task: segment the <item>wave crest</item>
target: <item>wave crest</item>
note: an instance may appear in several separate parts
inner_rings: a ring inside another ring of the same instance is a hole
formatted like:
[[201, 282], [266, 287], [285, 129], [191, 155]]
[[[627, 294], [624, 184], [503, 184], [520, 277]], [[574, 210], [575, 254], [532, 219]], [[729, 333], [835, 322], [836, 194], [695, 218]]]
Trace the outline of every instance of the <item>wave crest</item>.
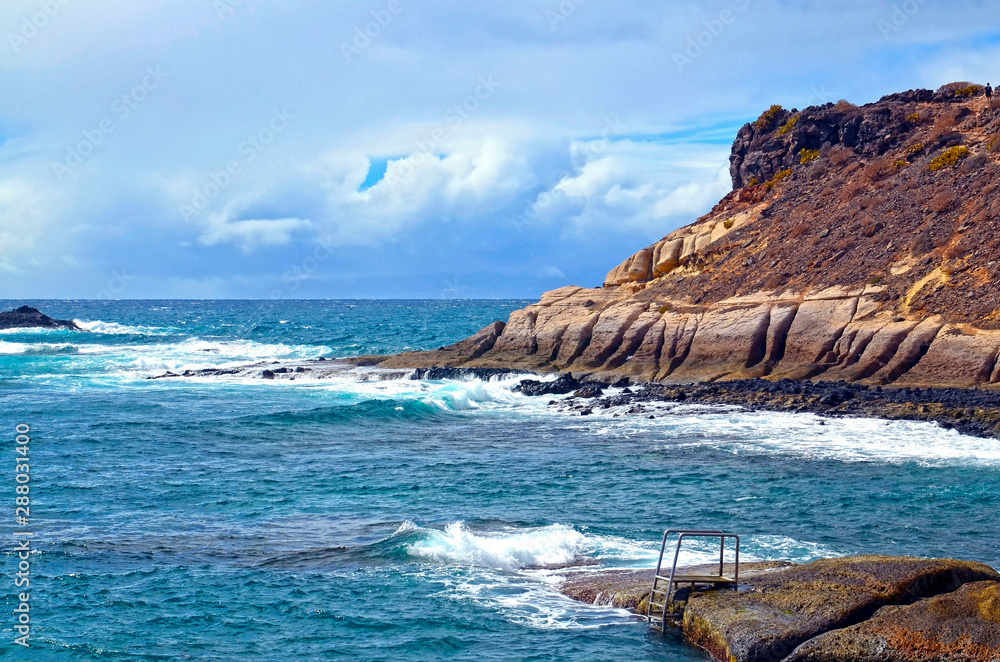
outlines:
[[585, 546], [585, 535], [570, 527], [558, 524], [523, 531], [476, 534], [469, 530], [462, 521], [448, 524], [444, 531], [428, 531], [422, 540], [407, 545], [408, 555], [418, 558], [445, 563], [513, 570], [530, 567], [565, 565], [575, 562], [582, 556]]

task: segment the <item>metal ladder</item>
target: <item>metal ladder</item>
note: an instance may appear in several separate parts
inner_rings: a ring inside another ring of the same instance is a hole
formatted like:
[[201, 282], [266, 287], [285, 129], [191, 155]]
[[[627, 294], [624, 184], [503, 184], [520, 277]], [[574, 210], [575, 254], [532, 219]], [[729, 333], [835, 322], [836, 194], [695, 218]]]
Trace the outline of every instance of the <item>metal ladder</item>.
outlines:
[[[740, 538], [737, 534], [725, 533], [720, 530], [668, 530], [664, 533], [658, 562], [648, 600], [646, 617], [649, 625], [665, 632], [671, 595], [678, 584], [691, 584], [692, 590], [697, 584], [709, 585], [716, 587], [728, 586], [737, 589], [739, 576], [739, 554]], [[717, 575], [691, 575], [677, 574], [677, 565], [682, 543], [685, 538], [719, 538], [720, 544], [719, 571]], [[678, 536], [672, 565], [669, 576], [662, 576], [663, 559], [668, 539], [673, 533]], [[727, 537], [735, 539], [735, 561], [733, 577], [727, 577], [724, 573], [725, 545]], [[658, 595], [663, 597], [662, 603], [656, 600]], [[661, 588], [661, 582], [666, 582], [666, 588]]]

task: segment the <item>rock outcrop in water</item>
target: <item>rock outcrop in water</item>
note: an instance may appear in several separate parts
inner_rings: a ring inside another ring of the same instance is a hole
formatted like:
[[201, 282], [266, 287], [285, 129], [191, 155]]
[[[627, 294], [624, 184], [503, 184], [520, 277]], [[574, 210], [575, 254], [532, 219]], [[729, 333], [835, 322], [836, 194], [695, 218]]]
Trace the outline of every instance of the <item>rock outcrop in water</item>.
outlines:
[[380, 362], [385, 367], [464, 366], [583, 373], [608, 382], [623, 378], [678, 383], [766, 377], [916, 386], [985, 387], [1000, 384], [1000, 232], [996, 232], [1000, 208], [1000, 105], [952, 87], [936, 93], [923, 89], [892, 95], [860, 108], [844, 102], [794, 111], [774, 107], [740, 130], [730, 157], [734, 189], [709, 214], [622, 261], [599, 288], [566, 287], [546, 293], [539, 301], [455, 345], [435, 351], [399, 355]]
[[[1000, 574], [984, 564], [953, 560], [904, 557], [862, 556], [819, 560], [805, 565], [774, 564], [741, 564], [741, 582], [746, 586], [738, 592], [727, 590], [693, 592], [680, 607], [683, 636], [723, 662], [873, 662], [877, 660], [916, 662], [941, 661], [994, 662], [1000, 655]], [[644, 613], [652, 574], [616, 571], [604, 575], [595, 574], [568, 582], [562, 589], [568, 596], [587, 602], [617, 606]]]
[[0, 329], [27, 328], [61, 328], [73, 330], [82, 330], [75, 322], [68, 320], [62, 320], [54, 319], [29, 306], [23, 306], [13, 310], [0, 313]]

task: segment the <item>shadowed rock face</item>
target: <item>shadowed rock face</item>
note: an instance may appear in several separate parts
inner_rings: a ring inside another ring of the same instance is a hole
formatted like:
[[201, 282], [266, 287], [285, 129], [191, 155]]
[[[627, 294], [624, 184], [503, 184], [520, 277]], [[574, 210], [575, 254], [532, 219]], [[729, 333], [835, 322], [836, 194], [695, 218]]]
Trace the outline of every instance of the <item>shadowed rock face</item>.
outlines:
[[841, 104], [769, 113], [740, 129], [731, 157], [734, 188], [709, 214], [629, 257], [610, 272], [601, 288], [566, 287], [544, 294], [539, 302], [512, 314], [504, 328], [493, 324], [463, 343], [434, 352], [402, 355], [384, 361], [385, 367], [467, 366], [584, 373], [609, 382], [625, 377], [675, 383], [767, 377], [917, 386], [1000, 386], [1000, 236], [994, 224], [1000, 212], [1000, 104], [919, 90], [891, 96], [863, 107]]
[[81, 330], [73, 321], [53, 319], [34, 308], [23, 306], [14, 310], [0, 313], [0, 329], [23, 328], [62, 328], [76, 330]]
[[938, 659], [953, 662], [994, 662], [1000, 659], [1000, 582], [978, 582], [965, 585], [953, 593], [936, 597], [908, 606], [881, 608], [872, 619], [860, 624], [821, 635], [800, 646], [787, 660], [791, 662], [910, 662], [915, 659]]

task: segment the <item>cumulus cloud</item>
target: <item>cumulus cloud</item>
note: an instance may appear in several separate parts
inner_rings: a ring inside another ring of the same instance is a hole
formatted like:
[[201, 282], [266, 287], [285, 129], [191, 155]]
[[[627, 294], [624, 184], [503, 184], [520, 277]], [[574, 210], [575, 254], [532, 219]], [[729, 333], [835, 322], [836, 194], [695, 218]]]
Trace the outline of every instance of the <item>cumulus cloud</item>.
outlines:
[[669, 230], [672, 223], [688, 222], [711, 206], [731, 188], [728, 172], [728, 149], [715, 145], [700, 143], [675, 144], [643, 143], [627, 139], [618, 141], [602, 141], [598, 150], [593, 144], [575, 144], [572, 149], [578, 165], [550, 189], [539, 194], [525, 214], [526, 219], [552, 223], [564, 219], [574, 232], [585, 232], [595, 228], [616, 227], [646, 231]]
[[225, 243], [232, 243], [249, 253], [259, 246], [276, 246], [290, 243], [294, 233], [310, 228], [310, 222], [297, 218], [269, 219], [228, 220], [214, 215], [208, 226], [198, 239], [203, 245], [212, 246]]
[[[861, 103], [900, 89], [970, 78], [984, 83], [999, 62], [992, 6], [981, 2], [923, 3], [907, 14], [905, 3], [690, 1], [657, 4], [632, 0], [573, 4], [523, 0], [475, 5], [455, 0], [408, 5], [351, 59], [342, 50], [385, 0], [336, 3], [320, 0], [204, 3], [196, 0], [106, 1], [94, 6], [58, 1], [60, 11], [24, 32], [39, 10], [38, 0], [11, 0], [0, 7], [0, 70], [5, 71], [5, 92], [0, 99], [0, 270], [9, 295], [86, 296], [102, 289], [115, 269], [135, 275], [129, 296], [198, 292], [265, 297], [285, 272], [314, 252], [319, 239], [338, 253], [321, 268], [342, 271], [309, 279], [343, 289], [309, 291], [316, 296], [352, 296], [378, 265], [387, 278], [370, 295], [402, 293], [401, 282], [434, 296], [459, 267], [483, 270], [480, 282], [510, 284], [506, 292], [530, 295], [559, 277], [597, 282], [621, 254], [696, 218], [728, 190], [727, 148], [738, 126], [774, 102], [790, 107], [846, 98]], [[106, 121], [114, 126], [64, 182], [53, 177], [52, 166]], [[177, 209], [235, 160], [240, 171], [196, 217], [186, 218]], [[114, 108], [142, 80], [148, 67], [161, 67], [166, 78], [123, 118]], [[278, 107], [295, 117], [264, 149], [243, 149]], [[692, 40], [704, 44], [680, 70], [673, 60]], [[726, 10], [735, 18], [718, 26]], [[381, 181], [368, 180], [383, 167]]]

